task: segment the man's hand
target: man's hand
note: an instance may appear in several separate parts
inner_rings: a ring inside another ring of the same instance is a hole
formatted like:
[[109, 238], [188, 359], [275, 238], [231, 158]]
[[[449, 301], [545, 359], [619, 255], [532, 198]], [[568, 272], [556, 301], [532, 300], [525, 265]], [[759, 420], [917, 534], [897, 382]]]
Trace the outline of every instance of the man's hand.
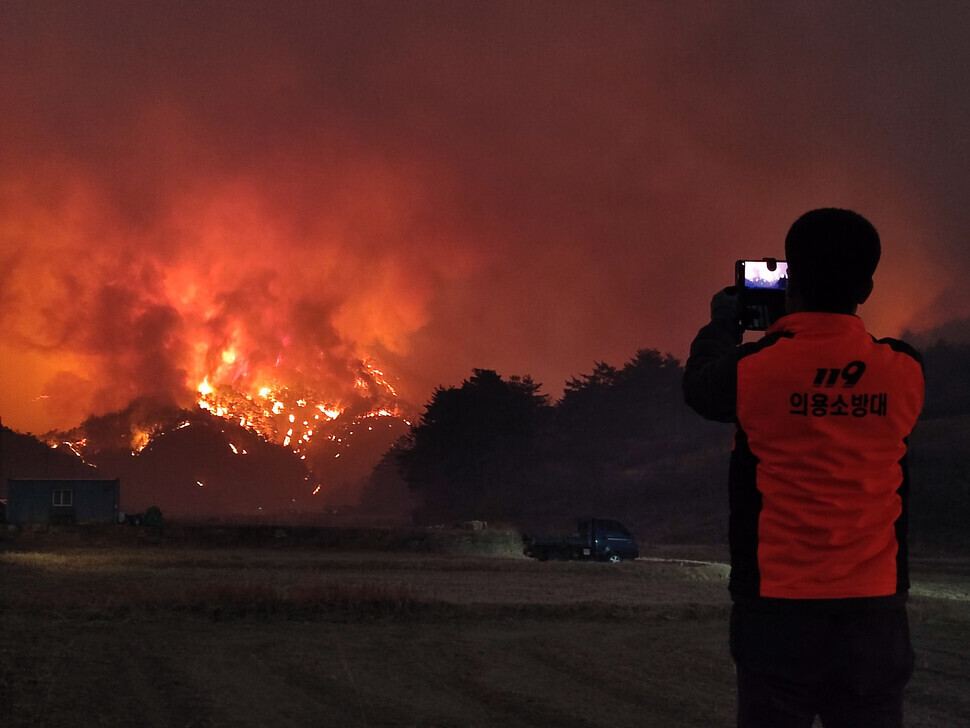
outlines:
[[739, 344], [743, 337], [743, 329], [740, 323], [740, 314], [741, 316], [739, 297], [735, 285], [723, 289], [714, 295], [711, 301], [711, 320], [731, 331]]
[[740, 319], [739, 297], [735, 286], [731, 286], [723, 289], [714, 295], [711, 302], [711, 315], [712, 319]]

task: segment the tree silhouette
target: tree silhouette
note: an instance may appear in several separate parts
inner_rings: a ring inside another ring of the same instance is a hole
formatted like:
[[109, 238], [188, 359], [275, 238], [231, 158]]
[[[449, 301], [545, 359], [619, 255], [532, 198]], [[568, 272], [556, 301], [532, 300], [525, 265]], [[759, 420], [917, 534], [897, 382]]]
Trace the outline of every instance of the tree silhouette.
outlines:
[[556, 483], [563, 505], [577, 513], [616, 512], [622, 508], [617, 486], [625, 477], [624, 472], [638, 465], [646, 452], [653, 452], [649, 445], [659, 438], [669, 447], [674, 434], [683, 432], [686, 412], [680, 389], [682, 370], [674, 356], [643, 348], [620, 369], [601, 361], [595, 364], [592, 372], [566, 382], [563, 398], [556, 405], [553, 465]]
[[474, 369], [472, 377], [464, 381], [460, 387], [438, 388], [428, 404], [420, 423], [412, 429], [410, 447], [400, 451], [401, 472], [409, 487], [419, 498], [417, 521], [442, 522], [475, 518], [493, 520], [513, 517], [525, 499], [524, 495], [536, 481], [536, 473], [542, 459], [540, 455], [541, 434], [549, 409], [547, 397], [539, 393], [539, 386], [528, 377], [512, 377], [506, 382], [493, 370]]
[[668, 441], [684, 434], [690, 421], [689, 412], [683, 402], [680, 386], [682, 371], [678, 361], [670, 355], [647, 349], [639, 351], [621, 370], [603, 363], [597, 363], [592, 373], [567, 382], [562, 400], [556, 406], [556, 425], [558, 438], [565, 443], [567, 451], [574, 454], [587, 453], [600, 459], [622, 459], [632, 443], [659, 438]]

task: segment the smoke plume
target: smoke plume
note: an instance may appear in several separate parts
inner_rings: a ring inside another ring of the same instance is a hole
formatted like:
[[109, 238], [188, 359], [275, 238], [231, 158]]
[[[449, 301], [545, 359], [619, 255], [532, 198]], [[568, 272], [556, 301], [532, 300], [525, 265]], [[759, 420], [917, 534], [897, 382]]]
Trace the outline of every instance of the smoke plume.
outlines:
[[875, 294], [861, 312], [876, 335], [898, 334], [904, 327], [933, 328], [970, 313], [965, 285], [967, 210], [968, 14], [961, 3], [866, 8], [801, 1], [770, 9], [757, 4], [585, 2], [181, 2], [154, 4], [106, 1], [6, 3], [0, 9], [0, 267], [0, 409], [8, 426], [42, 431], [122, 408], [138, 397], [166, 398], [182, 406], [193, 403], [203, 382], [253, 395], [269, 385], [312, 390], [320, 400], [346, 406], [370, 393], [360, 377], [382, 377], [403, 399], [421, 404], [436, 385], [459, 382], [473, 366], [532, 376], [552, 392], [597, 361], [622, 362], [643, 346], [683, 356], [714, 291], [730, 283], [736, 257], [779, 256], [787, 225], [808, 208], [830, 205], [858, 208], [881, 230], [885, 251]]

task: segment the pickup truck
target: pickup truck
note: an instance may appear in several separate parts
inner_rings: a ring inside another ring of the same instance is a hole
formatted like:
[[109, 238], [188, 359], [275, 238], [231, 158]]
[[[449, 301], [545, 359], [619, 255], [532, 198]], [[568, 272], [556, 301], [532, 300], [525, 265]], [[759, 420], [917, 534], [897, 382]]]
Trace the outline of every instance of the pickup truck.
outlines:
[[636, 559], [639, 555], [638, 547], [635, 539], [625, 526], [617, 520], [604, 518], [579, 519], [577, 531], [570, 537], [537, 537], [527, 538], [524, 550], [525, 555], [542, 561], [551, 560], [596, 560], [617, 563], [626, 559]]

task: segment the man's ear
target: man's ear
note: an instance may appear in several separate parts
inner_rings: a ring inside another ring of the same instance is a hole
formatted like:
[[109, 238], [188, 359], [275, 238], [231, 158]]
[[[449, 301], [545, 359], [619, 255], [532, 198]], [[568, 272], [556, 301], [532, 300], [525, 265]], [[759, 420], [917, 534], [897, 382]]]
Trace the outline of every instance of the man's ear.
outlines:
[[859, 305], [864, 304], [873, 291], [874, 285], [872, 278], [871, 277], [860, 291], [860, 294], [857, 300]]

